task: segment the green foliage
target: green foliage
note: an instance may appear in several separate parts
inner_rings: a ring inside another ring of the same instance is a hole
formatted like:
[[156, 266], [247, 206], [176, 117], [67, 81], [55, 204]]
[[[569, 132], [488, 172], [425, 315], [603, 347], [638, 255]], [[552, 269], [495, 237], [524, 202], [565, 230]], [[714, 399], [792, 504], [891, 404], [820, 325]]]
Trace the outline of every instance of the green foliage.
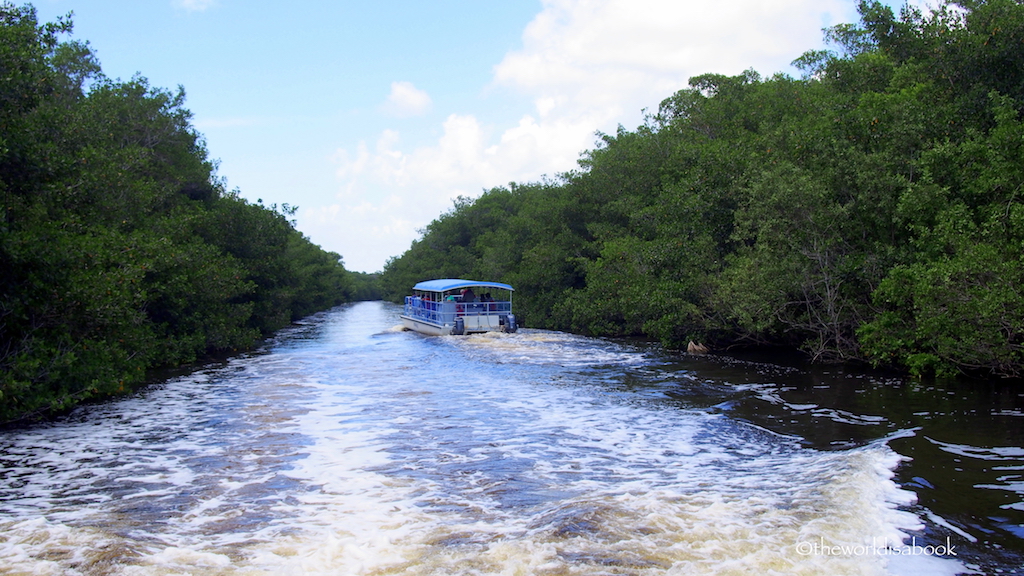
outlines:
[[[254, 205], [223, 189], [201, 136], [192, 128], [183, 89], [173, 92], [152, 88], [142, 76], [124, 82], [105, 79], [87, 43], [58, 40], [71, 30], [70, 20], [39, 26], [33, 8], [0, 4], [0, 192], [4, 200], [0, 247], [0, 423], [66, 408], [85, 399], [126, 392], [144, 379], [147, 368], [191, 362], [210, 352], [248, 348], [259, 338], [305, 315], [352, 299], [355, 282], [337, 254], [326, 252], [301, 235], [288, 219], [296, 209]], [[362, 281], [361, 293], [372, 295], [373, 282]]]
[[475, 201], [460, 199], [453, 210], [429, 225], [407, 253], [388, 262], [381, 279], [385, 295], [397, 299], [419, 280], [462, 275], [507, 282], [517, 287], [517, 307], [526, 325], [601, 335], [641, 335], [679, 346], [694, 338], [717, 347], [760, 345], [799, 347], [818, 360], [862, 359], [906, 368], [916, 373], [978, 370], [1013, 376], [1024, 372], [1024, 302], [1019, 288], [1024, 280], [1024, 126], [1018, 116], [1024, 109], [1024, 6], [1012, 0], [947, 3], [928, 13], [907, 6], [897, 15], [881, 2], [860, 1], [861, 22], [828, 28], [826, 38], [837, 50], [810, 51], [795, 61], [805, 77], [705, 74], [669, 98], [637, 130], [598, 135], [596, 148], [583, 153], [578, 170], [548, 181], [491, 190]]
[[995, 127], [987, 133], [970, 130], [965, 141], [938, 145], [923, 155], [924, 178], [903, 195], [896, 214], [914, 233], [913, 243], [917, 250], [907, 263], [892, 270], [874, 295], [881, 313], [860, 330], [867, 351], [880, 358], [907, 365], [916, 372], [952, 373], [961, 368], [991, 370], [1004, 375], [1021, 376], [1024, 360], [1024, 299], [1019, 287], [1024, 279], [1024, 207], [1020, 196], [1024, 178], [1024, 123], [1020, 122], [1012, 99], [994, 92], [989, 96]]
[[349, 281], [351, 285], [351, 299], [355, 301], [370, 301], [381, 300], [383, 296], [380, 284], [380, 273], [349, 272]]

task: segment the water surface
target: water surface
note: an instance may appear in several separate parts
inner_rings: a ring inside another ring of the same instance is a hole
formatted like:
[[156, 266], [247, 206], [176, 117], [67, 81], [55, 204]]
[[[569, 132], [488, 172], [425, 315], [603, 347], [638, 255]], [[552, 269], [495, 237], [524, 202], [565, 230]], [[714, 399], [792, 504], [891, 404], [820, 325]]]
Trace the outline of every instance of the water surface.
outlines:
[[1024, 493], [1020, 395], [1000, 388], [937, 389], [871, 374], [812, 370], [767, 360], [687, 356], [647, 344], [604, 340], [543, 331], [431, 338], [400, 330], [397, 306], [362, 302], [318, 315], [278, 336], [258, 352], [177, 376], [123, 400], [84, 407], [51, 423], [0, 433], [0, 573], [11, 574], [894, 574], [1014, 573], [1020, 565]]

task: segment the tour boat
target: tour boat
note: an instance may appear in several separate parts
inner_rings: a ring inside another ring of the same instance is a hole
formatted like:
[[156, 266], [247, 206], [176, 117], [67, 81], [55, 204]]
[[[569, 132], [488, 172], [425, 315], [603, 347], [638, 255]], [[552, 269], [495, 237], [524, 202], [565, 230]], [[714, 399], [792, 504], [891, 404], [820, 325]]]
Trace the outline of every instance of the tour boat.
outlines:
[[518, 329], [511, 305], [513, 287], [507, 284], [460, 279], [436, 279], [418, 283], [413, 288], [413, 295], [405, 297], [404, 311], [401, 315], [404, 327], [427, 335], [458, 335], [496, 331], [512, 333]]

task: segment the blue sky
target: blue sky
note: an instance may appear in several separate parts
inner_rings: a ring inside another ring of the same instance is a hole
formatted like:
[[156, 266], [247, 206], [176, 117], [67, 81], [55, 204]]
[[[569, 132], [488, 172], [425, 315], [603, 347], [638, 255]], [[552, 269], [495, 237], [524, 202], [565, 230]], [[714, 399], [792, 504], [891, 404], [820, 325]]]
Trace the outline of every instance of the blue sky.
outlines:
[[653, 109], [695, 75], [709, 72], [737, 74], [750, 67], [765, 75], [790, 70], [789, 63], [807, 49], [822, 48], [822, 27], [856, 20], [855, 0], [524, 0], [354, 1], [275, 3], [253, 0], [36, 0], [40, 20], [51, 21], [73, 10], [74, 38], [89, 41], [109, 77], [127, 79], [139, 72], [158, 88], [184, 86], [197, 129], [205, 135], [211, 156], [220, 160], [219, 175], [251, 201], [298, 205], [297, 228], [325, 249], [340, 253], [349, 270], [380, 271], [388, 258], [403, 253], [425, 225], [452, 206], [452, 200], [511, 182], [527, 182], [573, 169], [580, 153], [594, 144], [596, 131], [612, 132], [620, 124], [631, 130], [642, 122], [642, 108]]

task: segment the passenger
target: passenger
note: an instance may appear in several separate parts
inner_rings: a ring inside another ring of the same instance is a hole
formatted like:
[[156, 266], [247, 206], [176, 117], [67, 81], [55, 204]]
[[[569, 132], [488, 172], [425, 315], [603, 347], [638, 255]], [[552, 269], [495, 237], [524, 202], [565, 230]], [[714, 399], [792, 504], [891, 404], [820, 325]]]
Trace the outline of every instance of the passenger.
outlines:
[[470, 287], [462, 292], [462, 302], [476, 302], [476, 297], [474, 293]]

